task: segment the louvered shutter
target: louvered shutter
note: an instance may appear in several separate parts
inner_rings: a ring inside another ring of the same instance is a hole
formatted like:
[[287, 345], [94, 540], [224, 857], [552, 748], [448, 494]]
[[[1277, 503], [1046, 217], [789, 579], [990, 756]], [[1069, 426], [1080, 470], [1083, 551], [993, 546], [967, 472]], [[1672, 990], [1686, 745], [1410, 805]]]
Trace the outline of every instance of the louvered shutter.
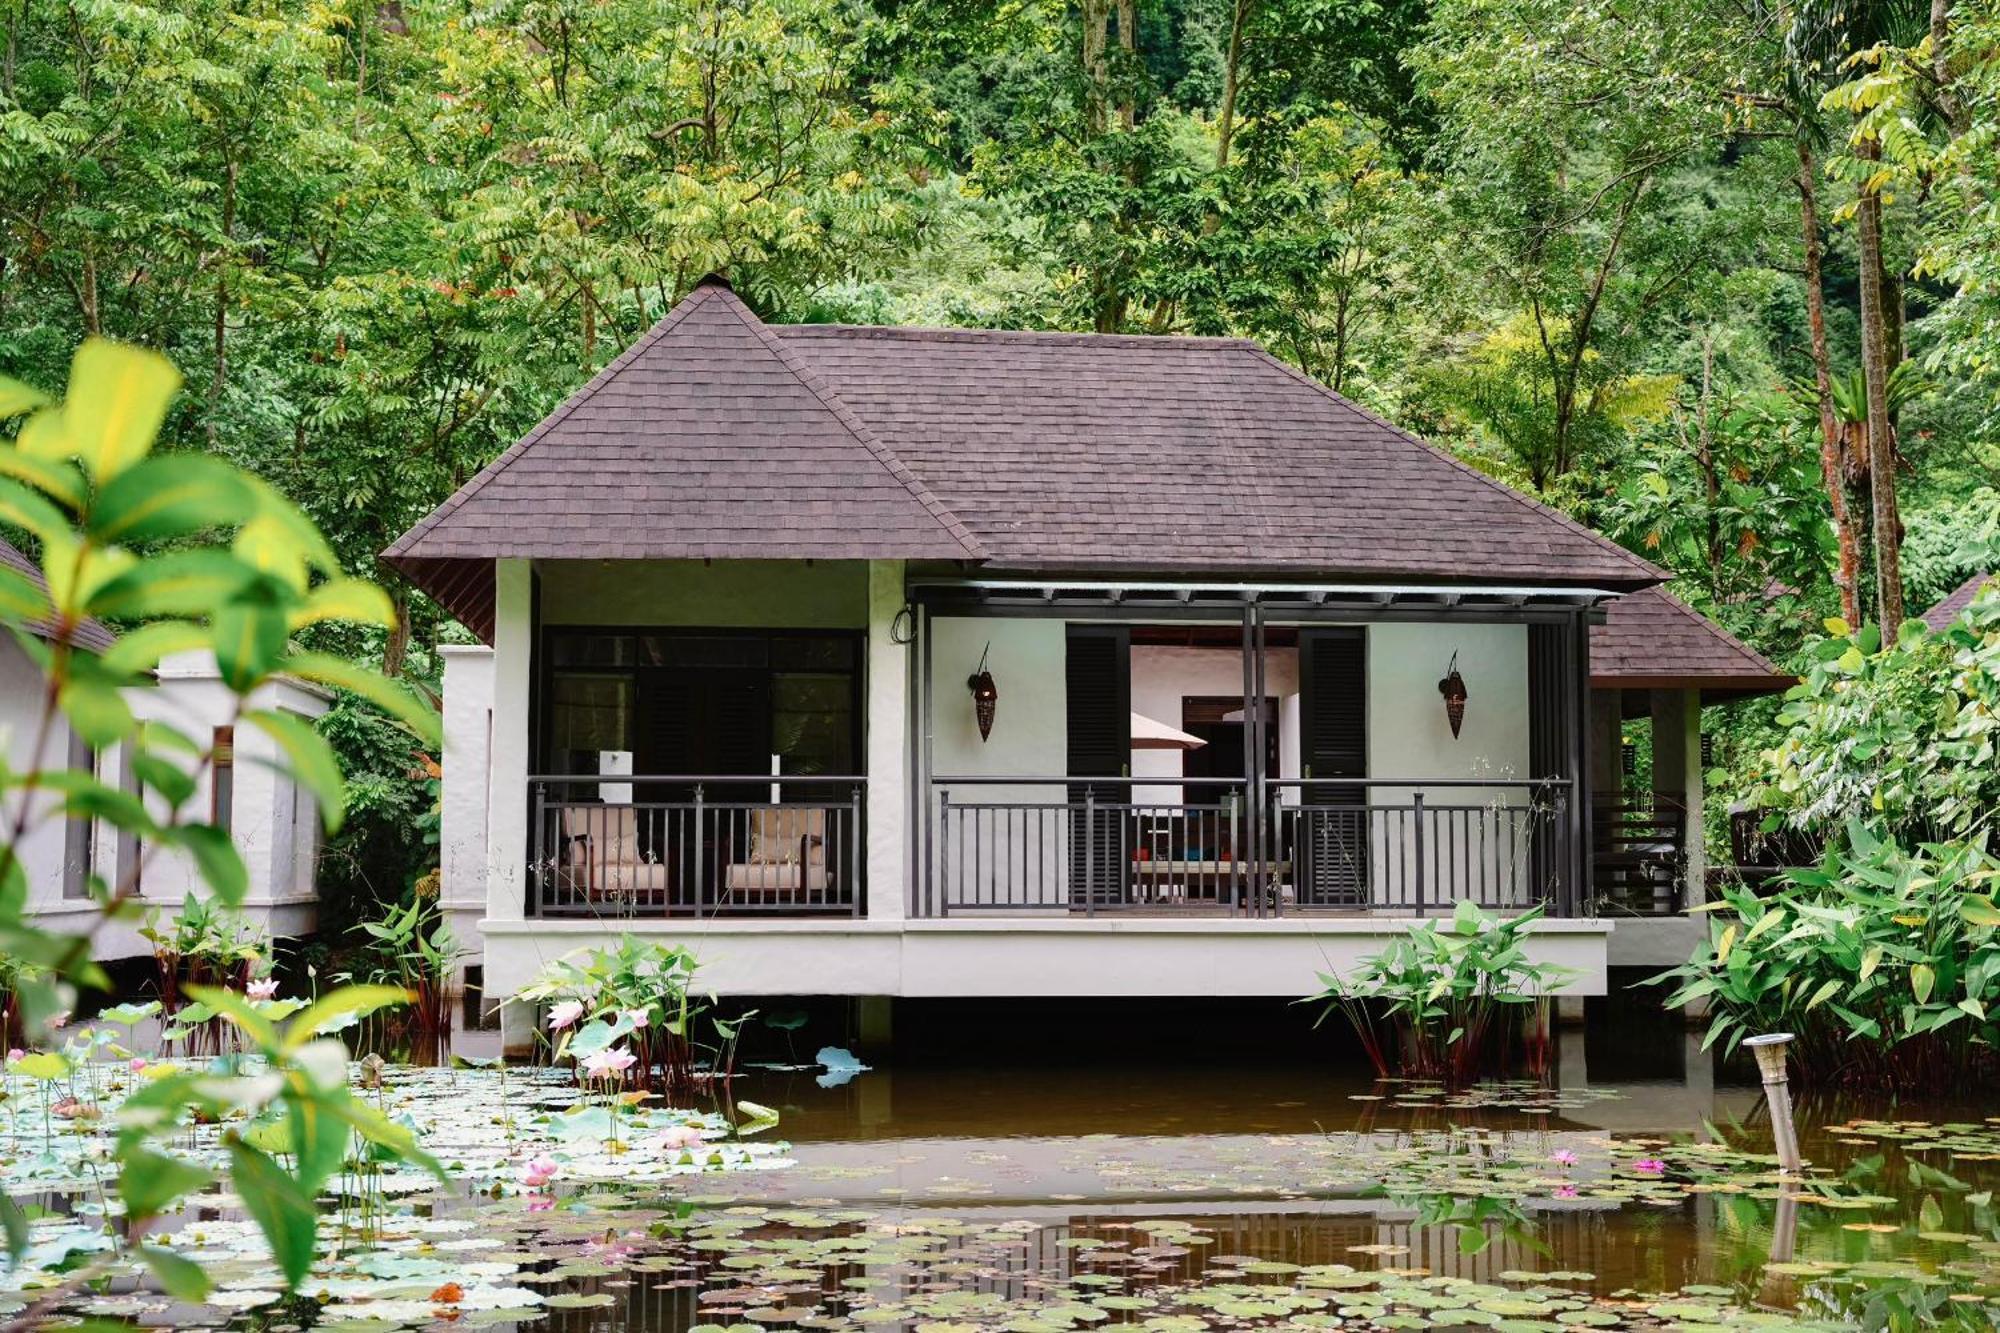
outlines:
[[[1130, 688], [1129, 629], [1118, 626], [1069, 626], [1066, 651], [1067, 769], [1069, 777], [1125, 777], [1130, 773]], [[1124, 901], [1131, 868], [1130, 832], [1124, 806], [1129, 804], [1129, 788], [1119, 784], [1093, 787], [1096, 801], [1113, 807], [1085, 816], [1086, 784], [1072, 782], [1067, 793], [1073, 807], [1070, 829], [1070, 878], [1074, 905], [1106, 906]]]
[[1296, 884], [1301, 906], [1365, 906], [1368, 901], [1369, 859], [1369, 818], [1367, 790], [1355, 784], [1323, 785], [1310, 780], [1367, 777], [1367, 644], [1365, 628], [1303, 628], [1299, 635], [1301, 682], [1301, 773], [1307, 780], [1295, 854], [1298, 862]]

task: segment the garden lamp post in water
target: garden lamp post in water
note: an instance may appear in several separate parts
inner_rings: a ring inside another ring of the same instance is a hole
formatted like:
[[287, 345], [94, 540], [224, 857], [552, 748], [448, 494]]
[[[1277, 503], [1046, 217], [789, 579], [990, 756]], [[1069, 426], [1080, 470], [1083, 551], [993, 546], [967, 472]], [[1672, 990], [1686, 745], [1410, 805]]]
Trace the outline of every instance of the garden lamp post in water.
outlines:
[[1757, 1061], [1772, 1121], [1775, 1144], [1782, 1172], [1795, 1175], [1801, 1170], [1802, 1162], [1794, 1123], [1787, 1068], [1787, 1051], [1794, 1034], [1782, 1032], [1764, 1034], [1746, 1039], [1744, 1044], [1752, 1049]]

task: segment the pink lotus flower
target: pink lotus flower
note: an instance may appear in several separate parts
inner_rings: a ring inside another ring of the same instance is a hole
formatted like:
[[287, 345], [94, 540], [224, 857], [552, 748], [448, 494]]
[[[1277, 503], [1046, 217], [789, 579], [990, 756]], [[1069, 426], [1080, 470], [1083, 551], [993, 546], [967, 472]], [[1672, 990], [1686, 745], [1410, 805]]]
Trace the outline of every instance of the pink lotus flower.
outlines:
[[16, 1047], [11, 1049], [7, 1052], [6, 1059], [9, 1064], [23, 1059], [27, 1053], [24, 1049]]
[[663, 1131], [656, 1141], [657, 1147], [664, 1151], [673, 1152], [697, 1148], [705, 1142], [704, 1136], [699, 1129], [691, 1125], [671, 1126]]
[[1577, 1187], [1570, 1185], [1563, 1185], [1555, 1190], [1554, 1197], [1558, 1199], [1575, 1199], [1579, 1197]]
[[1642, 1173], [1659, 1174], [1665, 1172], [1666, 1164], [1661, 1159], [1640, 1159], [1633, 1163], [1633, 1169]]
[[650, 1010], [646, 1008], [636, 1008], [624, 1011], [623, 1016], [635, 1030], [645, 1029], [650, 1023]]
[[1579, 1159], [1573, 1151], [1566, 1149], [1560, 1149], [1550, 1155], [1549, 1161], [1562, 1166], [1567, 1167], [1576, 1165]]
[[548, 1211], [553, 1209], [555, 1202], [554, 1196], [547, 1194], [534, 1194], [529, 1197], [526, 1211], [535, 1212]]
[[542, 1190], [559, 1174], [560, 1166], [553, 1158], [543, 1155], [531, 1159], [522, 1166], [519, 1173], [520, 1182], [530, 1190]]
[[573, 1024], [583, 1015], [585, 1007], [579, 1000], [566, 1000], [556, 1005], [550, 1010], [549, 1025], [551, 1030], [560, 1030]]
[[267, 977], [249, 982], [246, 991], [248, 997], [255, 1001], [267, 1001], [276, 998], [279, 984], [276, 979]]
[[147, 1066], [147, 1062], [144, 1057], [135, 1056], [130, 1060], [129, 1065], [130, 1071], [136, 1074], [143, 1071]]
[[624, 1071], [636, 1064], [636, 1057], [623, 1048], [613, 1047], [590, 1055], [582, 1061], [582, 1067], [590, 1078], [621, 1078]]

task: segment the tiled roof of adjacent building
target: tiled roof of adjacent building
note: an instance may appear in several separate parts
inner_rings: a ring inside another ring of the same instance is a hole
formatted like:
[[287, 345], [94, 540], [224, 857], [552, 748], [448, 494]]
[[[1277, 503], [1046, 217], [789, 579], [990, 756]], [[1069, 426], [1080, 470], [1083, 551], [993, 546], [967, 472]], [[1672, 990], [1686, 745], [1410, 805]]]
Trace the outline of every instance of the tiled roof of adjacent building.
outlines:
[[1922, 619], [1931, 630], [1940, 631], [1946, 628], [1968, 608], [1981, 589], [1990, 581], [2000, 577], [2000, 572], [1988, 572], [1975, 575], [1923, 614]]
[[641, 340], [384, 554], [483, 633], [494, 558], [894, 558], [961, 561], [1003, 571], [1330, 576], [1369, 581], [1501, 582], [1626, 590], [1659, 582], [1665, 573], [1634, 554], [1349, 403], [1247, 340], [809, 325], [763, 325], [723, 282], [703, 283]]
[[1596, 688], [1699, 688], [1711, 693], [1764, 693], [1784, 690], [1796, 683], [1796, 677], [1783, 672], [1757, 652], [1659, 586], [1622, 596], [1606, 606], [1606, 623], [1591, 627], [1590, 682]]
[[[99, 654], [115, 643], [115, 635], [95, 618], [86, 618], [74, 627], [70, 640], [73, 645]], [[39, 566], [4, 538], [0, 536], [0, 564], [24, 574], [46, 598], [48, 590], [44, 576]], [[55, 625], [45, 619], [27, 625], [28, 630], [42, 638], [53, 638]]]

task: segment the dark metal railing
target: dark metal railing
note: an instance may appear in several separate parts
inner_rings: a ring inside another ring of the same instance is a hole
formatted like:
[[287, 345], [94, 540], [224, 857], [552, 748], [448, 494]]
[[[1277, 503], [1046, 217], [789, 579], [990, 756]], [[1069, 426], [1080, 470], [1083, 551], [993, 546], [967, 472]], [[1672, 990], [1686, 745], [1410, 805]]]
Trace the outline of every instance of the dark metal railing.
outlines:
[[628, 918], [713, 915], [861, 916], [865, 907], [865, 778], [856, 776], [554, 775], [531, 777], [528, 912], [532, 916]]
[[[1568, 780], [1355, 779], [1263, 781], [1166, 777], [982, 776], [937, 778], [931, 784], [931, 835], [912, 912], [921, 917], [967, 912], [1063, 911], [1072, 913], [1185, 911], [1264, 916], [1306, 911], [1440, 912], [1467, 898], [1491, 909], [1519, 910], [1545, 902], [1555, 915], [1579, 916], [1586, 908], [1580, 884]], [[1164, 789], [1179, 799], [1153, 799]]]
[[1592, 795], [1593, 889], [1599, 910], [1608, 914], [1658, 916], [1674, 915], [1684, 908], [1687, 865], [1688, 812], [1685, 804], [1667, 795], [1649, 791], [1624, 791]]

